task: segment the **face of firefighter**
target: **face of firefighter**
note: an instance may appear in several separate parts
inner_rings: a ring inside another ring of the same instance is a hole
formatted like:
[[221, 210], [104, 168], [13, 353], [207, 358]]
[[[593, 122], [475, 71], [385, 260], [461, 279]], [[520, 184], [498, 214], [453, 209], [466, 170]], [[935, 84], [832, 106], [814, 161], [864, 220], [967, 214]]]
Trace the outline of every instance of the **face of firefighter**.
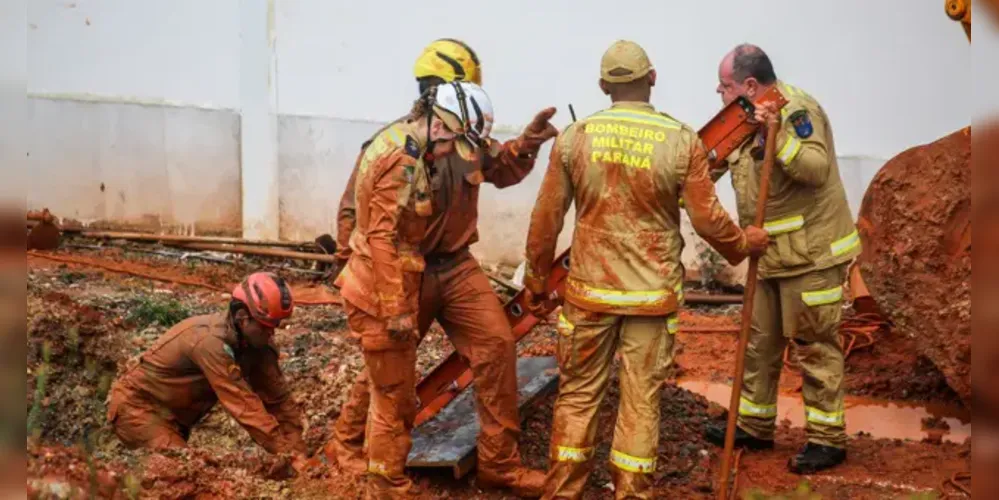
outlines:
[[749, 77], [741, 81], [737, 81], [733, 76], [733, 68], [734, 54], [731, 53], [724, 58], [719, 67], [719, 84], [715, 90], [721, 97], [724, 105], [728, 105], [739, 97], [742, 96], [752, 100], [761, 92], [761, 84], [753, 77]]
[[252, 318], [247, 311], [241, 310], [237, 313], [236, 320], [238, 325], [244, 337], [251, 346], [255, 348], [262, 348], [267, 346], [274, 333], [274, 328], [265, 325]]
[[447, 129], [443, 121], [435, 116], [431, 123], [429, 140], [433, 142], [433, 149], [431, 152], [434, 157], [441, 158], [446, 156], [455, 150], [455, 142], [457, 135]]

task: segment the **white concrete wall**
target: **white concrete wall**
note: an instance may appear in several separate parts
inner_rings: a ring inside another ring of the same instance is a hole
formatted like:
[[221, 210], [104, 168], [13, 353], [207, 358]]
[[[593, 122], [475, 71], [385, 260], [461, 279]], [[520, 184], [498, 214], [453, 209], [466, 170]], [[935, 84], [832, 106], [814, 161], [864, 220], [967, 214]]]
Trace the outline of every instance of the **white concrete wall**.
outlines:
[[28, 126], [29, 208], [49, 207], [55, 214], [88, 222], [100, 221], [190, 232], [239, 232], [241, 227], [240, 152], [240, 118], [237, 112], [239, 93], [239, 21], [236, 0], [182, 0], [162, 1], [72, 0], [62, 1], [32, 0], [27, 9]]
[[240, 229], [239, 117], [233, 112], [130, 104], [99, 103], [31, 98], [28, 102], [28, 161], [31, 175], [27, 199], [29, 208], [47, 207], [60, 217], [70, 217], [85, 223], [111, 222], [188, 232], [234, 232]]
[[[841, 164], [852, 207], [856, 210], [868, 180], [886, 159], [913, 145], [929, 142], [969, 123], [971, 94], [953, 90], [971, 87], [970, 51], [960, 26], [946, 17], [941, 2], [901, 0], [821, 2], [707, 0], [700, 2], [638, 1], [618, 6], [592, 0], [512, 1], [492, 4], [442, 0], [430, 6], [394, 0], [377, 3], [321, 0], [271, 0], [273, 78], [279, 171], [275, 181], [243, 175], [243, 183], [278, 183], [280, 237], [298, 239], [334, 230], [335, 209], [361, 141], [386, 121], [403, 114], [416, 94], [411, 65], [424, 44], [441, 36], [461, 37], [475, 48], [484, 62], [485, 86], [493, 98], [501, 133], [518, 132], [538, 108], [558, 106], [557, 125], [568, 124], [568, 102], [583, 116], [608, 105], [596, 85], [600, 54], [616, 38], [629, 38], [644, 44], [661, 76], [652, 103], [697, 128], [721, 107], [715, 91], [718, 60], [735, 44], [749, 40], [768, 50], [780, 76], [817, 96], [832, 117]], [[240, 111], [247, 69], [241, 48], [241, 3], [236, 0], [86, 0], [55, 2], [37, 0], [28, 7], [28, 90], [35, 98], [31, 108], [33, 183], [30, 204], [95, 218], [152, 213], [187, 221], [193, 209], [179, 217], [167, 200], [179, 188], [148, 191], [127, 187], [126, 200], [143, 200], [143, 207], [120, 208], [107, 196], [72, 194], [106, 179], [104, 172], [158, 180], [170, 154], [176, 176], [188, 179], [188, 172], [214, 172], [223, 192], [240, 196]], [[527, 223], [547, 157], [546, 147], [536, 171], [520, 185], [502, 190], [484, 187], [480, 204], [482, 244], [475, 250], [488, 259], [516, 260], [522, 250]], [[158, 141], [163, 146], [129, 149], [147, 156], [124, 167], [103, 166], [110, 135], [90, 132], [90, 122], [127, 129], [129, 141]], [[184, 207], [208, 203], [202, 181], [185, 180], [190, 187]], [[194, 126], [203, 131], [153, 140], [160, 133]], [[735, 206], [727, 179], [718, 185], [726, 206]], [[467, 20], [449, 24], [440, 22], [442, 11]], [[214, 110], [184, 114], [177, 106]], [[65, 100], [99, 101], [86, 106]]]

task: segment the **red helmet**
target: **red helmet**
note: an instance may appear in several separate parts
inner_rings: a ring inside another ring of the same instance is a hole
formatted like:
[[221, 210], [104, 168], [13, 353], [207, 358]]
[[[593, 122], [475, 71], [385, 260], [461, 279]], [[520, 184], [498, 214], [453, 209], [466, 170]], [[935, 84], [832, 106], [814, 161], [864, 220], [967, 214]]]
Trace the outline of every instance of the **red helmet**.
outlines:
[[258, 272], [250, 275], [232, 291], [232, 297], [246, 305], [250, 314], [255, 320], [268, 327], [275, 328], [279, 325], [280, 321], [291, 316], [293, 309], [293, 300], [290, 289], [284, 280], [275, 274], [267, 272]]

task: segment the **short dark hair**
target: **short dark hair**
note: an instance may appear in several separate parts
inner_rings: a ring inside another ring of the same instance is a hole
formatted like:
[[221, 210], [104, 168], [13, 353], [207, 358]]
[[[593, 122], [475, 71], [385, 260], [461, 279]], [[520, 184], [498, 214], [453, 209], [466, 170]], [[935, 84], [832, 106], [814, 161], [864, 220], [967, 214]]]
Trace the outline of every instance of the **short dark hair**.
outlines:
[[425, 93], [432, 87], [440, 85], [445, 83], [444, 79], [439, 77], [433, 76], [427, 76], [425, 77], [417, 78], [419, 89], [421, 95]]
[[248, 308], [245, 303], [239, 300], [235, 299], [231, 299], [229, 303], [228, 311], [231, 318], [235, 321], [236, 314], [241, 310], [246, 310], [249, 312]]
[[732, 66], [733, 70], [732, 73], [734, 81], [741, 82], [750, 77], [755, 78], [761, 85], [768, 85], [776, 82], [777, 78], [772, 64], [769, 58], [765, 52], [757, 46], [750, 44], [743, 44], [736, 47], [733, 51], [734, 54]]

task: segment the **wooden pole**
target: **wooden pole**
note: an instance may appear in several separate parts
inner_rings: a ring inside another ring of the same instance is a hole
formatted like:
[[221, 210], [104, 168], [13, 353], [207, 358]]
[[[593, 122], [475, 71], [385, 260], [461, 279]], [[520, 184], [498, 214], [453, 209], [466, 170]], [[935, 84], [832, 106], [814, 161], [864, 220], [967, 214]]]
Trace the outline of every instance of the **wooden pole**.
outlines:
[[[739, 405], [744, 376], [745, 355], [747, 348], [751, 326], [754, 300], [757, 284], [759, 257], [750, 257], [749, 265], [744, 292], [740, 334], [737, 351], [734, 378], [728, 414], [725, 443], [719, 476], [718, 500], [727, 500], [731, 460], [734, 447], [735, 435]], [[767, 126], [764, 161], [760, 176], [760, 182], [754, 223], [755, 227], [763, 227], [766, 203], [768, 196], [771, 173], [774, 164], [776, 135], [780, 122], [769, 122]]]

